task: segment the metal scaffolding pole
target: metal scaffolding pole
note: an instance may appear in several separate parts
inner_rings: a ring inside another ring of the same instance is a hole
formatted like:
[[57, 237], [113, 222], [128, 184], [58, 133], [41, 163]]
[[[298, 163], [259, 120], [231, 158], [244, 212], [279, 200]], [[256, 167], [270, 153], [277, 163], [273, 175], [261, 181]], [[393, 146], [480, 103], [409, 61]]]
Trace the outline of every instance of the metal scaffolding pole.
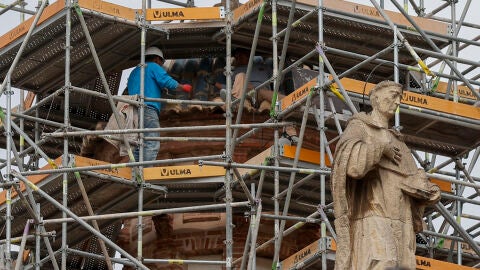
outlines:
[[[138, 268], [148, 270], [148, 268], [142, 264], [142, 263], [132, 256], [127, 252], [122, 249], [116, 244], [105, 236], [99, 232], [98, 232], [91, 226], [86, 222], [70, 210], [62, 205], [33, 183], [23, 176], [16, 171], [12, 171], [13, 176], [14, 176], [28, 186], [34, 191], [44, 198], [60, 210], [65, 213], [82, 226], [110, 246], [119, 252], [123, 256], [127, 258], [134, 263]], [[65, 220], [62, 217], [62, 222]]]
[[[9, 7], [12, 5], [8, 5], [0, 3], [0, 8], [1, 8], [14, 11], [19, 12], [23, 14], [35, 15], [37, 13], [34, 11], [28, 10], [22, 7], [14, 7], [16, 6]], [[18, 1], [16, 1], [20, 3], [24, 1], [22, 0]]]
[[[11, 127], [12, 120], [11, 115], [11, 104], [12, 102], [11, 97], [13, 93], [11, 88], [10, 81], [10, 74], [7, 74], [6, 79], [6, 91], [5, 91], [7, 102], [7, 114], [5, 126], [6, 148], [6, 164], [7, 174], [5, 180], [6, 183], [13, 181], [11, 173], [11, 158], [12, 150], [13, 138]], [[7, 269], [11, 269], [11, 223], [12, 219], [11, 206], [11, 200], [12, 196], [11, 192], [11, 188], [7, 188], [6, 193], [6, 229], [5, 234], [6, 238], [5, 261], [5, 265]]]
[[[279, 61], [278, 66], [278, 70], [282, 70], [285, 64], [285, 60], [287, 56], [288, 46], [290, 39], [290, 35], [294, 17], [295, 14], [296, 0], [292, 0], [287, 25], [285, 36], [283, 42], [282, 50]], [[276, 115], [276, 109], [278, 94], [279, 87], [283, 77], [282, 73], [275, 78], [276, 83], [274, 85], [273, 93], [273, 97], [271, 101], [271, 108], [270, 115], [272, 116]]]
[[[121, 127], [121, 120], [119, 113], [116, 109], [110, 89], [98, 56], [92, 39], [87, 26], [81, 10], [78, 5], [74, 8], [79, 19], [80, 23], [91, 53], [102, 83], [103, 89], [108, 96], [108, 101], [116, 122], [119, 127]], [[131, 162], [135, 162], [135, 161], [131, 147], [128, 141], [125, 136], [122, 135], [123, 143], [127, 149], [128, 157]]]
[[477, 244], [467, 232], [457, 223], [455, 219], [441, 203], [437, 203], [435, 206], [436, 208], [439, 212], [445, 219], [459, 234], [471, 247], [476, 253], [476, 254], [480, 256], [480, 248]]
[[427, 18], [429, 18], [441, 11], [450, 5], [448, 1], [446, 2], [437, 8], [433, 10], [429, 13], [424, 16]]
[[[304, 136], [307, 121], [313, 93], [312, 89], [307, 96], [307, 100], [305, 106], [306, 108], [303, 113], [302, 121], [300, 129], [299, 140], [297, 143], [297, 147], [295, 151], [295, 155], [294, 160], [292, 165], [292, 169], [297, 169], [299, 158]], [[276, 244], [273, 258], [273, 262], [272, 269], [278, 265], [279, 261], [280, 250], [283, 238], [283, 233], [286, 223], [284, 219], [280, 223], [278, 244]], [[289, 208], [292, 192], [292, 188], [295, 179], [296, 171], [291, 171], [288, 187], [282, 214], [283, 216], [287, 216]]]
[[2, 95], [5, 89], [6, 84], [8, 76], [11, 75], [21, 57], [26, 46], [35, 28], [46, 5], [48, 1], [46, 0], [42, 0], [42, 4], [41, 4], [39, 9], [36, 14], [32, 23], [22, 42], [20, 47], [17, 52], [13, 61], [7, 73], [7, 75], [4, 79], [0, 87], [0, 96]]
[[[65, 1], [66, 13], [66, 17], [65, 22], [66, 26], [65, 33], [65, 63], [64, 100], [64, 126], [65, 130], [68, 130], [70, 123], [70, 88], [71, 83], [70, 78], [70, 71], [71, 33], [71, 1]], [[68, 246], [67, 241], [67, 223], [63, 222], [61, 231], [62, 231], [61, 247], [62, 251], [61, 262], [61, 270], [66, 269], [67, 265], [67, 250]], [[62, 191], [62, 204], [64, 208], [68, 208], [68, 174], [63, 172]], [[63, 137], [63, 151], [62, 166], [66, 168], [69, 164], [69, 137]], [[66, 219], [67, 214], [62, 211], [62, 217]]]
[[[87, 209], [89, 215], [94, 215], [94, 212], [90, 202], [90, 200], [87, 193], [80, 175], [77, 171], [74, 175], [85, 205]], [[105, 244], [101, 239], [97, 239], [103, 254], [106, 261], [107, 267], [109, 270], [113, 270], [113, 267], [112, 262]], [[101, 231], [96, 220], [94, 220], [93, 222], [92, 220], [92, 225], [97, 232], [101, 233]], [[70, 166], [71, 165], [75, 166], [73, 158], [71, 162]]]
[[[266, 3], [262, 1], [258, 15], [255, 30], [251, 48], [250, 50], [250, 54], [244, 81], [241, 92], [242, 94], [238, 108], [235, 124], [240, 124], [242, 117], [244, 105], [246, 98], [247, 94], [247, 90], [253, 66], [253, 62], [260, 33], [261, 26]], [[236, 144], [235, 141], [238, 135], [238, 130], [233, 130], [231, 149], [230, 152], [234, 152]], [[227, 94], [231, 95], [232, 94], [227, 91]]]
[[[323, 55], [319, 55], [318, 59], [319, 61], [319, 71], [317, 79], [317, 83], [316, 88], [319, 89], [319, 120], [320, 150], [320, 169], [326, 169], [325, 156], [325, 151], [328, 146], [325, 140], [326, 139], [325, 132], [326, 128], [325, 123], [325, 90], [324, 86], [325, 84], [324, 59]], [[318, 47], [324, 47], [324, 43], [323, 10], [323, 0], [318, 0]], [[320, 207], [325, 207], [326, 202], [325, 193], [325, 184], [326, 180], [325, 175], [321, 174], [320, 177]], [[326, 227], [325, 220], [322, 220], [320, 227], [320, 235], [322, 240], [325, 245], [326, 242]], [[324, 251], [321, 255], [321, 260], [322, 270], [327, 270], [327, 256]]]
[[138, 129], [105, 130], [85, 131], [57, 132], [55, 133], [44, 133], [42, 137], [47, 137], [60, 138], [66, 136], [81, 136], [90, 135], [127, 134], [135, 133], [152, 132], [177, 132], [196, 131], [219, 130], [223, 130], [227, 128], [236, 129], [266, 128], [271, 128], [287, 126], [293, 124], [290, 122], [283, 122], [279, 123], [258, 123], [247, 124], [225, 125], [218, 125], [198, 126], [176, 127], [160, 128]]
[[[223, 155], [215, 155], [211, 156], [202, 156], [186, 158], [171, 159], [165, 160], [161, 160], [141, 162], [136, 162], [122, 163], [102, 165], [88, 166], [83, 167], [67, 168], [62, 168], [50, 170], [32, 171], [24, 172], [20, 173], [25, 176], [32, 175], [54, 174], [58, 174], [66, 172], [80, 172], [93, 170], [114, 169], [129, 167], [133, 167], [141, 165], [147, 166], [156, 165], [165, 165], [177, 163], [187, 162], [191, 162], [207, 160], [212, 160], [220, 159], [224, 157]], [[203, 162], [206, 164], [206, 161]]]
[[[432, 49], [438, 53], [443, 54], [437, 46], [427, 35], [418, 25], [401, 7], [396, 0], [390, 0], [404, 16], [412, 25], [417, 31], [432, 48]], [[449, 59], [445, 59], [445, 61], [449, 66], [454, 73], [460, 78], [478, 99], [480, 99], [480, 93], [475, 92], [474, 88]], [[377, 8], [382, 14], [386, 21], [388, 21], [392, 26], [393, 24], [389, 18], [383, 11], [382, 9]], [[376, 4], [376, 0], [371, 0], [372, 3]], [[400, 38], [401, 33], [398, 31]], [[403, 34], [401, 39], [404, 39]]]
[[[231, 0], [226, 0], [226, 11], [227, 19], [225, 28], [226, 48], [226, 84], [227, 90], [226, 104], [226, 132], [225, 136], [226, 140], [225, 147], [225, 161], [229, 163], [233, 161], [232, 153], [235, 145], [235, 140], [232, 140], [232, 98], [231, 94], [232, 88], [232, 74], [231, 57], [232, 35], [233, 13], [231, 9]], [[233, 265], [232, 263], [233, 259], [233, 219], [232, 206], [233, 202], [231, 184], [233, 175], [231, 170], [226, 170], [225, 181], [224, 179], [225, 195], [225, 203], [226, 219], [225, 232], [226, 236], [225, 243], [225, 252], [226, 270], [231, 270]], [[243, 102], [246, 95], [242, 95]], [[240, 108], [244, 107], [242, 101]]]

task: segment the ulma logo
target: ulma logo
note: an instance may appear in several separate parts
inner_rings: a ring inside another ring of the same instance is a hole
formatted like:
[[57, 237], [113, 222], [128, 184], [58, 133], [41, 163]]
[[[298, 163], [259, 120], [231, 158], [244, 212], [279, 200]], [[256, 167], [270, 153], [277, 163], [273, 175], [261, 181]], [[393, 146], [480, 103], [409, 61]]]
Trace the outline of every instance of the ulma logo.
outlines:
[[152, 12], [154, 13], [153, 14], [154, 18], [173, 18], [184, 17], [184, 15], [182, 11], [166, 11], [156, 10]]
[[419, 266], [431, 267], [431, 265], [429, 261], [421, 259], [416, 259], [416, 264]]
[[174, 169], [162, 168], [161, 171], [161, 175], [162, 177], [175, 176], [179, 176], [190, 175], [192, 174], [190, 169], [181, 168], [179, 169]]

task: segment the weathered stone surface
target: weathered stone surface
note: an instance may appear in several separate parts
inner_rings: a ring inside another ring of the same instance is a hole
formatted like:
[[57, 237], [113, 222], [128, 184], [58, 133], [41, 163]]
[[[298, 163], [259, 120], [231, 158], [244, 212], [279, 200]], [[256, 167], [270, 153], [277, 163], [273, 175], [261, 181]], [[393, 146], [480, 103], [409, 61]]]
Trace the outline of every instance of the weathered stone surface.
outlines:
[[334, 204], [337, 239], [337, 252], [335, 266], [336, 270], [359, 269], [385, 269], [389, 267], [401, 266], [407, 269], [415, 269], [415, 232], [421, 230], [424, 205], [435, 203], [440, 197], [439, 187], [429, 182], [423, 170], [417, 168], [412, 156], [400, 133], [394, 130], [388, 129], [389, 121], [394, 115], [402, 94], [401, 85], [387, 81], [378, 84], [371, 92], [370, 97], [373, 110], [370, 114], [360, 113], [353, 116], [336, 147], [334, 168], [332, 174], [332, 192]]

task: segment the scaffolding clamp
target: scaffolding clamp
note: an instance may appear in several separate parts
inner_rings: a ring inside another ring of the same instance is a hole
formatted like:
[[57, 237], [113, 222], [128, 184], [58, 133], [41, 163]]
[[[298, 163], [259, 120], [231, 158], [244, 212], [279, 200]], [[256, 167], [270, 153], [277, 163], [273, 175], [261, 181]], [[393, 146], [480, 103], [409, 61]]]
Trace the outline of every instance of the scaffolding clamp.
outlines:
[[162, 186], [160, 186], [148, 183], [142, 183], [142, 187], [146, 189], [148, 189], [154, 192], [155, 193], [167, 193], [168, 191], [168, 189], [166, 187]]

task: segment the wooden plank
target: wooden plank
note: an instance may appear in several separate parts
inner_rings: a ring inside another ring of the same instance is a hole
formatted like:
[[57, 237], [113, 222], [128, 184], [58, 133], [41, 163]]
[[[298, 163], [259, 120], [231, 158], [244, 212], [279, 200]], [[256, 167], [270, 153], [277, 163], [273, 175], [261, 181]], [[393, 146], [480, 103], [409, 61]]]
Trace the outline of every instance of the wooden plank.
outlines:
[[[21, 37], [27, 33], [33, 22], [34, 18], [33, 16], [27, 20], [17, 26], [0, 37], [0, 48], [2, 48]], [[50, 5], [45, 8], [43, 12], [38, 21], [37, 26], [41, 24], [45, 21], [64, 9], [64, 1], [56, 1]]]
[[135, 21], [136, 17], [136, 10], [123, 6], [103, 1], [99, 0], [78, 0], [80, 7], [92, 10], [109, 15], [126, 19], [131, 21]]
[[453, 193], [452, 183], [442, 180], [434, 178], [429, 178], [431, 182], [436, 184], [440, 187], [441, 191], [451, 193]]
[[151, 9], [147, 9], [146, 14], [146, 19], [150, 21], [181, 20], [220, 20], [225, 18], [224, 13], [220, 7], [197, 7], [193, 8], [167, 8]]
[[265, 0], [250, 0], [233, 11], [233, 19], [234, 23], [236, 23], [243, 17], [249, 15], [255, 11], [264, 1]]
[[315, 87], [317, 78], [314, 78], [297, 89], [293, 92], [286, 96], [281, 100], [281, 109], [282, 111], [293, 105], [304, 97], [307, 96], [310, 91], [312, 87]]
[[[474, 100], [478, 99], [476, 97], [468, 87], [461, 85], [459, 85], [458, 88], [458, 96], [461, 97], [468, 99]], [[444, 82], [439, 82], [438, 86], [437, 87], [437, 92], [445, 94], [448, 86], [448, 83]], [[453, 96], [453, 93], [451, 93], [450, 96]], [[479, 91], [477, 90], [476, 90], [477, 92]]]
[[[31, 182], [36, 185], [42, 181], [50, 175], [48, 174], [43, 174], [41, 175], [35, 175], [27, 176], [27, 179]], [[0, 194], [0, 205], [3, 205], [6, 201], [6, 190], [3, 190]], [[56, 166], [61, 166], [62, 162], [62, 157], [58, 157], [58, 158], [54, 160], [54, 164], [56, 164]], [[54, 168], [49, 164], [48, 164], [38, 170], [50, 170]], [[20, 182], [20, 189], [22, 192], [26, 190], [25, 188], [25, 184], [22, 182]], [[12, 193], [12, 199], [18, 195], [14, 190]]]
[[221, 176], [225, 176], [225, 169], [221, 167], [215, 166], [183, 165], [177, 166], [154, 167], [144, 168], [144, 177], [145, 181], [171, 180], [185, 180], [195, 178], [200, 178]]
[[[455, 254], [458, 250], [458, 245], [457, 245], [459, 242], [449, 239], [443, 239], [443, 242], [439, 243], [436, 248], [440, 248], [448, 252], [450, 249], [452, 243], [453, 241], [453, 251]], [[476, 252], [474, 250], [469, 244], [464, 242], [460, 242], [461, 250], [463, 254], [467, 254], [466, 253], [476, 256]]]
[[[417, 108], [411, 108], [416, 110], [424, 108], [431, 110], [478, 120], [480, 120], [480, 108], [470, 105], [461, 103], [457, 103], [447, 100], [406, 91], [404, 90], [401, 103], [407, 105], [415, 106]], [[368, 83], [365, 88], [365, 82], [348, 78], [344, 78], [340, 81], [347, 91], [359, 94], [364, 94], [367, 100], [370, 90], [376, 85], [374, 84]]]
[[122, 167], [122, 164], [113, 164], [106, 162], [88, 158], [79, 156], [74, 156], [75, 160], [75, 166], [78, 168], [92, 166], [107, 165], [111, 165], [112, 167], [107, 169], [97, 170], [94, 171], [98, 173], [99, 173], [113, 176], [121, 178], [130, 179], [132, 178], [132, 172], [131, 168], [126, 167]]
[[421, 108], [429, 109], [435, 111], [461, 116], [473, 119], [480, 120], [480, 108], [471, 105], [460, 103], [456, 103], [452, 101], [424, 95], [407, 91], [404, 91], [402, 97], [402, 104], [410, 105]]
[[[324, 6], [328, 9], [332, 9], [350, 13], [367, 17], [379, 20], [384, 21], [384, 19], [375, 7], [366, 5], [359, 4], [347, 1], [331, 0], [324, 0]], [[416, 23], [425, 31], [428, 31], [444, 35], [448, 33], [448, 24], [442, 22], [420, 17], [411, 16]], [[385, 10], [386, 13], [394, 23], [394, 24], [399, 25], [407, 26], [408, 28], [413, 29], [413, 27], [408, 21], [401, 13]], [[318, 2], [317, 0], [297, 0], [298, 3], [306, 4], [312, 6], [317, 6]]]
[[36, 94], [33, 92], [28, 91], [26, 98], [25, 96], [24, 105], [24, 109], [27, 110], [31, 107], [35, 98]]
[[[265, 158], [269, 157], [270, 156], [272, 151], [271, 147], [270, 147], [265, 150], [249, 160], [244, 163], [244, 164], [257, 165], [263, 165]], [[238, 168], [238, 170], [241, 176], [242, 176], [248, 173], [248, 174], [252, 175], [256, 173], [257, 169]]]
[[[331, 0], [324, 0], [323, 4], [325, 8], [330, 9], [337, 10], [376, 19], [381, 21], [385, 21], [378, 11], [372, 6], [363, 5], [347, 1]], [[444, 35], [448, 33], [448, 24], [443, 22], [433, 20], [420, 17], [416, 17], [412, 16], [414, 21], [424, 30]], [[252, 14], [263, 1], [261, 0], [251, 0], [234, 10], [234, 22], [236, 23], [243, 17]], [[386, 13], [395, 24], [407, 26], [408, 28], [413, 29], [413, 27], [401, 13], [386, 10]], [[318, 0], [298, 0], [297, 3], [307, 5], [315, 8], [318, 4]]]
[[[315, 164], [320, 164], [320, 152], [312, 150], [306, 149], [301, 149], [300, 152], [299, 160]], [[443, 192], [453, 193], [452, 186], [450, 182], [449, 182], [434, 178], [429, 178], [430, 181], [438, 185]], [[296, 150], [296, 146], [283, 145], [283, 151], [282, 156], [287, 158], [294, 159]], [[327, 167], [331, 167], [331, 163], [326, 154], [325, 156], [325, 164]]]
[[320, 246], [321, 242], [320, 239], [316, 241], [315, 241], [286, 259], [285, 260], [281, 262], [281, 268], [279, 269], [283, 270], [296, 269], [295, 266], [299, 263], [304, 262], [309, 259], [316, 255], [316, 253], [320, 253]]
[[[442, 261], [437, 260], [420, 256], [416, 256], [416, 269], [419, 270], [466, 270], [477, 269], [475, 268], [469, 267]], [[336, 245], [334, 240], [332, 238], [332, 244], [330, 250], [335, 251], [336, 251]]]
[[420, 256], [416, 256], [416, 269], [419, 270], [468, 270], [475, 269], [475, 268], [459, 265], [447, 262], [437, 260]]
[[[300, 151], [299, 160], [302, 161], [311, 163], [316, 164], [320, 164], [320, 152], [318, 151], [311, 150], [302, 148]], [[295, 146], [283, 145], [283, 150], [282, 157], [283, 157], [289, 158], [294, 160], [297, 147]], [[331, 163], [327, 155], [325, 155], [325, 164], [327, 167], [331, 167]]]

